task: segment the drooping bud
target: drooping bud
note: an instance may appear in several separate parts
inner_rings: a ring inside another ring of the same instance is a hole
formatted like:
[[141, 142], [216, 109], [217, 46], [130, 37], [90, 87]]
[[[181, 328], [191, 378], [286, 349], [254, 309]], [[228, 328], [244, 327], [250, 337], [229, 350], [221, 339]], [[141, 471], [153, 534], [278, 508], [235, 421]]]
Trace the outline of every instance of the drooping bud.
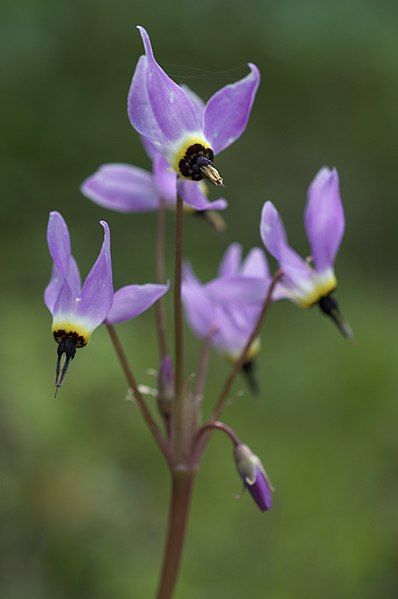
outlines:
[[323, 313], [331, 318], [345, 338], [352, 340], [354, 339], [354, 335], [352, 330], [349, 324], [342, 314], [340, 310], [337, 302], [333, 296], [331, 294], [321, 297], [318, 303], [320, 309]]
[[172, 409], [172, 405], [174, 398], [174, 376], [172, 362], [170, 356], [166, 355], [163, 359], [158, 374], [158, 392], [157, 401], [159, 410], [163, 416], [167, 418], [170, 416]]
[[234, 455], [237, 468], [245, 486], [249, 491], [254, 500], [261, 511], [266, 511], [271, 509], [272, 505], [272, 485], [259, 458], [251, 450], [246, 444], [239, 444], [234, 449]]

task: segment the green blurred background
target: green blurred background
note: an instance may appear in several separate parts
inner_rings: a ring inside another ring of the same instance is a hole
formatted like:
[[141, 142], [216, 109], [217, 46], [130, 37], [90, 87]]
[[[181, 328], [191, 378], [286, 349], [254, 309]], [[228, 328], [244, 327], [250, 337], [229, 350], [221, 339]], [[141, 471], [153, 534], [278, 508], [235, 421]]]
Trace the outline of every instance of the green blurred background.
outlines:
[[[185, 82], [204, 97], [246, 73], [245, 62], [257, 62], [263, 78], [247, 133], [217, 161], [226, 182], [228, 232], [221, 238], [197, 219], [187, 218], [186, 250], [201, 278], [212, 278], [226, 244], [237, 239], [247, 249], [260, 243], [258, 232], [259, 212], [265, 199], [272, 199], [280, 208], [296, 248], [308, 253], [302, 226], [305, 189], [323, 163], [339, 169], [347, 222], [346, 236], [337, 263], [340, 303], [356, 333], [357, 345], [347, 343], [317, 310], [301, 311], [289, 303], [275, 304], [263, 335], [263, 351], [258, 361], [263, 394], [253, 400], [241, 379], [236, 387], [246, 392], [231, 405], [225, 418], [263, 459], [276, 488], [273, 511], [261, 515], [248, 496], [235, 500], [240, 487], [227, 439], [215, 436], [198, 477], [177, 599], [225, 598], [394, 598], [398, 596], [398, 533], [397, 232], [398, 216], [396, 162], [398, 89], [397, 2], [348, 1], [219, 1], [183, 2], [3, 0], [1, 19], [1, 176], [2, 264], [0, 385], [1, 540], [0, 599], [117, 599], [153, 597], [160, 565], [169, 488], [167, 473], [134, 404], [126, 400], [126, 386], [104, 329], [99, 328], [88, 348], [81, 351], [56, 402], [52, 397], [56, 346], [51, 338], [50, 319], [41, 299], [51, 269], [44, 235], [49, 210], [59, 209], [69, 223], [75, 254], [85, 274], [101, 245], [100, 218], [111, 224], [115, 285], [154, 281], [155, 215], [119, 215], [101, 209], [79, 195], [79, 185], [100, 163], [118, 161], [150, 166], [126, 115], [126, 96], [135, 63], [143, 48], [134, 24], [141, 23], [150, 31], [158, 60], [178, 82]], [[147, 370], [158, 366], [152, 311], [119, 329], [141, 383], [154, 383]], [[207, 410], [221, 386], [229, 366], [215, 354], [210, 370]], [[199, 345], [187, 330], [187, 370], [195, 369]], [[173, 218], [168, 216], [168, 276], [172, 275]]]

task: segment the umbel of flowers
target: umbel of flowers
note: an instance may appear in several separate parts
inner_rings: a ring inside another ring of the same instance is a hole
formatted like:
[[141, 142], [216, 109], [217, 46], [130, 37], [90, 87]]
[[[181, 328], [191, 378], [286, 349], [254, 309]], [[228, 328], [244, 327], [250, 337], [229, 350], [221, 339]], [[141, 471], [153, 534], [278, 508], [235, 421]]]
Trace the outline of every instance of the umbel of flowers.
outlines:
[[[341, 314], [335, 296], [337, 284], [334, 263], [343, 235], [345, 223], [337, 169], [322, 168], [309, 186], [304, 222], [311, 253], [305, 260], [291, 248], [279, 213], [271, 202], [264, 203], [260, 221], [260, 235], [266, 249], [279, 264], [272, 275], [263, 248], [252, 248], [243, 260], [241, 246], [235, 242], [226, 249], [215, 278], [205, 283], [199, 280], [183, 251], [184, 213], [202, 215], [220, 230], [222, 222], [216, 213], [228, 207], [225, 198], [208, 201], [206, 183], [223, 186], [223, 179], [215, 165], [217, 155], [237, 140], [246, 128], [260, 81], [259, 69], [249, 63], [249, 72], [243, 79], [219, 89], [206, 103], [193, 91], [174, 82], [156, 61], [147, 31], [139, 27], [145, 53], [138, 59], [128, 95], [128, 117], [139, 135], [152, 165], [150, 172], [129, 164], [103, 164], [82, 183], [81, 192], [95, 203], [112, 211], [127, 213], [157, 212], [156, 282], [113, 289], [109, 225], [103, 220], [104, 239], [98, 257], [83, 284], [72, 252], [68, 228], [60, 212], [51, 212], [48, 224], [47, 237], [52, 263], [51, 279], [45, 291], [45, 303], [52, 315], [52, 332], [57, 345], [55, 388], [59, 390], [77, 350], [87, 345], [95, 328], [105, 325], [124, 374], [144, 419], [170, 468], [172, 488], [167, 535], [157, 597], [163, 599], [172, 597], [178, 574], [194, 478], [211, 435], [216, 431], [223, 432], [232, 441], [232, 458], [243, 483], [260, 511], [271, 509], [273, 487], [260, 459], [229, 425], [220, 419], [239, 373], [245, 374], [251, 391], [260, 392], [253, 367], [261, 351], [260, 334], [263, 323], [272, 302], [287, 298], [303, 309], [318, 305], [321, 311], [333, 320], [345, 337], [352, 338], [351, 329]], [[156, 310], [156, 326], [160, 358], [156, 391], [139, 386], [114, 326], [140, 315], [153, 305]], [[165, 271], [165, 210], [170, 208], [176, 217], [174, 295], [174, 357], [170, 351], [170, 334], [165, 317], [164, 300], [169, 287]], [[207, 371], [213, 347], [230, 363], [230, 370], [207, 420], [202, 424], [202, 405], [205, 400]], [[195, 378], [184, 372], [183, 311], [189, 326], [202, 343]], [[157, 396], [156, 406], [146, 396], [147, 391]]]

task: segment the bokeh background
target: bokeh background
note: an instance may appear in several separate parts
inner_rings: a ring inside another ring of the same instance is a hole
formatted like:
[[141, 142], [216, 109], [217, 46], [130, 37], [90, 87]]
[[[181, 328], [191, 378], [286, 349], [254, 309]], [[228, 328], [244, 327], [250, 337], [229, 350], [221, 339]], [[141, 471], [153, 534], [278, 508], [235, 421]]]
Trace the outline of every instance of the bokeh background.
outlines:
[[[80, 351], [57, 401], [52, 398], [56, 347], [50, 334], [50, 318], [41, 299], [51, 269], [44, 235], [49, 210], [60, 209], [70, 225], [74, 252], [86, 273], [102, 243], [98, 220], [105, 217], [111, 225], [115, 285], [154, 281], [155, 215], [122, 215], [102, 210], [80, 195], [79, 185], [100, 163], [116, 161], [151, 166], [126, 116], [126, 96], [135, 63], [142, 50], [135, 23], [144, 24], [150, 31], [158, 60], [177, 81], [187, 83], [205, 98], [223, 85], [244, 76], [248, 60], [259, 64], [263, 78], [247, 133], [217, 160], [226, 182], [228, 231], [220, 237], [198, 219], [186, 218], [186, 251], [202, 279], [212, 278], [227, 243], [240, 240], [246, 250], [260, 243], [257, 224], [264, 199], [272, 199], [280, 208], [296, 248], [308, 253], [302, 225], [306, 187], [323, 164], [339, 168], [347, 221], [346, 236], [337, 262], [339, 302], [356, 332], [357, 344], [348, 344], [317, 310], [302, 311], [287, 302], [274, 305], [263, 335], [263, 350], [257, 365], [263, 393], [257, 400], [250, 396], [242, 379], [236, 387], [245, 392], [230, 405], [225, 418], [263, 459], [276, 488], [273, 511], [261, 515], [248, 496], [235, 500], [241, 488], [226, 438], [214, 436], [198, 479], [177, 599], [229, 598], [395, 598], [398, 594], [398, 517], [397, 246], [398, 216], [396, 158], [398, 88], [397, 3], [385, 1], [216, 1], [186, 2], [3, 0], [1, 11], [1, 234], [0, 437], [0, 598], [5, 599], [117, 599], [153, 597], [160, 565], [169, 489], [167, 475], [160, 456], [131, 401], [105, 329], [99, 328], [88, 348]], [[147, 369], [157, 368], [153, 310], [119, 329], [141, 383], [154, 383]], [[210, 372], [206, 410], [219, 391], [229, 366], [214, 354]], [[187, 371], [195, 369], [199, 345], [187, 330]], [[173, 217], [168, 215], [168, 275], [172, 275]]]

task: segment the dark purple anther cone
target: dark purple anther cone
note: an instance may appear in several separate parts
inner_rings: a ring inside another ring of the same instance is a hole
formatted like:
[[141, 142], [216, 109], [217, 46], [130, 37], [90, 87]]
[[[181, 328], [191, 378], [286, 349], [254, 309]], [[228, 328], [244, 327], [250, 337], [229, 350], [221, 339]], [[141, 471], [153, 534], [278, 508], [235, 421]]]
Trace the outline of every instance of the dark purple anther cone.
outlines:
[[246, 489], [247, 488], [251, 495], [261, 511], [267, 511], [271, 509], [272, 505], [272, 494], [270, 485], [266, 477], [263, 473], [259, 467], [256, 473], [256, 479], [253, 485], [245, 482]]

